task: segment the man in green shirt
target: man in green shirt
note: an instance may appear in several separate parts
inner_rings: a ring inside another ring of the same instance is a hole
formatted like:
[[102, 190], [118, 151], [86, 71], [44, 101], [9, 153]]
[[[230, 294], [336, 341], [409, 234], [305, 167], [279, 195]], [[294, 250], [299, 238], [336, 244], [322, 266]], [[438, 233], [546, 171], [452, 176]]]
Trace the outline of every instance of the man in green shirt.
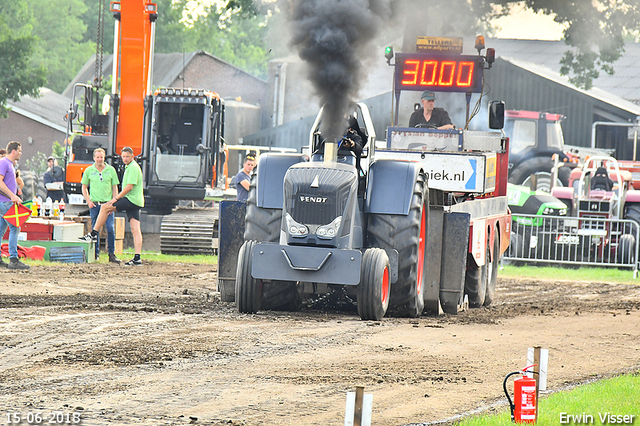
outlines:
[[134, 241], [134, 247], [135, 253], [133, 259], [125, 263], [125, 265], [133, 266], [142, 264], [140, 257], [142, 246], [142, 237], [140, 225], [140, 209], [144, 207], [143, 184], [142, 172], [139, 165], [134, 160], [133, 150], [129, 147], [124, 147], [121, 152], [121, 156], [122, 160], [125, 165], [125, 171], [122, 182], [122, 191], [114, 196], [114, 198], [102, 206], [93, 229], [91, 233], [80, 238], [85, 241], [96, 241], [99, 234], [98, 230], [104, 225], [109, 214], [115, 211], [126, 211]]
[[[93, 154], [94, 164], [87, 168], [84, 172], [82, 178], [82, 193], [90, 209], [91, 222], [94, 227], [102, 206], [117, 196], [119, 180], [115, 168], [104, 162], [106, 153], [103, 148], [96, 148]], [[109, 258], [109, 262], [116, 263], [121, 263], [115, 254], [115, 241], [114, 214], [110, 214], [106, 216], [107, 238], [107, 245]], [[100, 240], [98, 235], [95, 254], [97, 260], [100, 250]]]

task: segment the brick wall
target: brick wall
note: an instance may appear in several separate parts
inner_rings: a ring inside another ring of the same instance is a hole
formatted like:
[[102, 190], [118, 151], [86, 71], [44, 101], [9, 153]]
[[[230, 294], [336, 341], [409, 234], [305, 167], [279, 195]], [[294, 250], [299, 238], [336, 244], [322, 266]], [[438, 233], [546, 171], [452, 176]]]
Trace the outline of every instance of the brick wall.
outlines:
[[[57, 141], [63, 143], [65, 135], [64, 133], [33, 120], [11, 111], [10, 110], [8, 119], [0, 119], [0, 148], [6, 148], [7, 143], [14, 140], [21, 142], [23, 153], [19, 163], [24, 167], [26, 160], [31, 158], [39, 151], [47, 155], [51, 154], [53, 141]], [[29, 144], [29, 136], [32, 140]]]
[[[208, 89], [218, 93], [221, 97], [226, 99], [231, 98], [235, 99], [240, 97], [242, 102], [253, 104], [258, 104], [264, 107], [266, 100], [267, 83], [216, 58], [204, 53], [195, 56], [193, 60], [189, 63], [185, 72], [185, 77], [184, 86], [187, 87]], [[176, 79], [172, 84], [173, 87], [182, 87], [183, 83], [182, 79]]]

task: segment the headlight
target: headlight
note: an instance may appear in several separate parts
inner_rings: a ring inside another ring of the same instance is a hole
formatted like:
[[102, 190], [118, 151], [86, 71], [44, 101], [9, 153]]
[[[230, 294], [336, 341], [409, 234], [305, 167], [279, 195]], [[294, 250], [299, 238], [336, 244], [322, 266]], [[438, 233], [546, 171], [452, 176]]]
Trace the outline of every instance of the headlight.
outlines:
[[316, 235], [321, 238], [332, 238], [337, 234], [341, 224], [341, 216], [339, 216], [330, 223], [326, 225], [319, 226], [316, 231]]
[[560, 209], [559, 211], [559, 215], [562, 216], [566, 216], [567, 212], [567, 211], [566, 207], [565, 209]]
[[287, 213], [285, 217], [289, 234], [293, 236], [303, 236], [309, 233], [307, 226], [298, 223]]

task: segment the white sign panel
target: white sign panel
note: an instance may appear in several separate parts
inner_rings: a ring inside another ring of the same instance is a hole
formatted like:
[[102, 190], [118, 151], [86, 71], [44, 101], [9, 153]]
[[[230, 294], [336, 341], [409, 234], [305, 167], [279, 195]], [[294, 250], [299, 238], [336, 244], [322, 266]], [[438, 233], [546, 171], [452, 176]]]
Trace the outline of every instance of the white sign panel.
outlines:
[[[419, 152], [376, 150], [376, 158], [387, 158], [420, 161], [427, 176], [429, 188], [453, 192], [470, 192], [483, 193], [488, 190], [492, 190], [495, 185], [495, 180], [492, 188], [485, 188], [486, 162], [488, 156], [481, 154], [457, 153], [447, 153]], [[496, 154], [491, 154], [494, 159]], [[495, 177], [495, 169], [493, 172]]]

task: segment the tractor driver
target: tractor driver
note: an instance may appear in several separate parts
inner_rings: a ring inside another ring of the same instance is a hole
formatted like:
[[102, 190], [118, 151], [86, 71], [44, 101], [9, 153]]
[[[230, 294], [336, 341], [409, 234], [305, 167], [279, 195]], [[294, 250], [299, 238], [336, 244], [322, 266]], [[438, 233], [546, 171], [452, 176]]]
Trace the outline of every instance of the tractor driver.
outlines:
[[442, 108], [435, 108], [435, 93], [431, 91], [423, 91], [421, 98], [421, 102], [423, 106], [412, 113], [409, 123], [409, 127], [427, 127], [439, 129], [453, 129], [454, 127], [447, 111]]
[[[361, 165], [361, 157], [363, 149], [367, 142], [368, 138], [365, 132], [361, 129], [355, 116], [350, 114], [345, 117], [347, 120], [347, 127], [345, 133], [339, 141], [339, 150], [345, 149], [352, 152], [355, 157], [356, 168], [360, 174], [362, 172]], [[322, 138], [318, 149], [313, 153], [315, 154], [324, 155], [324, 141]]]

